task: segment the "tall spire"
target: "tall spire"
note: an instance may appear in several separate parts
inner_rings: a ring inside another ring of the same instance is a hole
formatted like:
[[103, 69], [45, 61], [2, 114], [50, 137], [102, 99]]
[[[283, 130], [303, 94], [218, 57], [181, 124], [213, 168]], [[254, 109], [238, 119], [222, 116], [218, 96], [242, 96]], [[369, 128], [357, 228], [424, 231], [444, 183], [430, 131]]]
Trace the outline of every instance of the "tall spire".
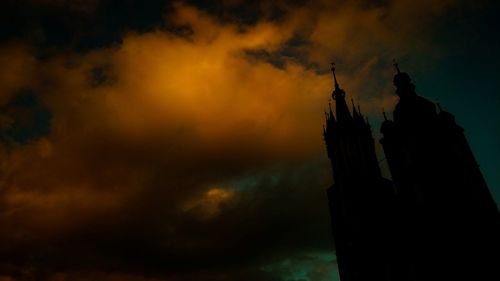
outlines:
[[334, 82], [335, 90], [340, 89], [336, 76], [335, 71], [335, 63], [333, 62], [329, 63], [331, 64], [331, 70], [334, 78]]
[[338, 96], [344, 97], [345, 96], [345, 92], [341, 89], [339, 83], [338, 83], [335, 71], [335, 63], [332, 62], [331, 65], [331, 70], [333, 75], [334, 81], [334, 91], [332, 96], [334, 100], [336, 100]]
[[343, 89], [341, 89], [339, 83], [338, 83], [335, 71], [335, 64], [331, 62], [331, 70], [333, 75], [334, 81], [334, 90], [332, 94], [332, 97], [335, 101], [336, 109], [337, 121], [339, 124], [343, 122], [345, 122], [349, 120], [352, 120], [352, 117], [347, 106], [345, 99], [345, 93]]

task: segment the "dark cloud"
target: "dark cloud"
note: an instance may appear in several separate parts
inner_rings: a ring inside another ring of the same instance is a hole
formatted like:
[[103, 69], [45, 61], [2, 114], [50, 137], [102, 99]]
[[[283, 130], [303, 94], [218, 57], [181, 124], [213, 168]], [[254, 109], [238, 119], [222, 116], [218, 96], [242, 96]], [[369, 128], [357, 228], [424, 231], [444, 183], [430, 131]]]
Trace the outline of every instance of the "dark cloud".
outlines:
[[1, 135], [0, 140], [8, 144], [24, 144], [47, 135], [50, 131], [50, 123], [51, 115], [48, 109], [41, 105], [36, 95], [30, 91], [26, 90], [19, 93], [5, 106], [0, 109], [2, 113], [0, 117], [1, 122], [0, 129]]
[[[324, 198], [324, 186], [328, 185], [328, 174], [321, 165], [296, 166], [320, 147], [308, 144], [319, 142], [320, 114], [316, 117], [318, 126], [312, 129], [306, 120], [298, 121], [289, 110], [309, 112], [316, 109], [289, 98], [290, 93], [301, 99], [300, 93], [291, 87], [313, 88], [313, 83], [327, 86], [329, 80], [294, 64], [279, 69], [259, 60], [247, 60], [242, 51], [253, 48], [274, 49], [289, 36], [270, 23], [263, 23], [242, 31], [232, 25], [222, 25], [210, 16], [191, 7], [178, 4], [171, 20], [181, 25], [189, 25], [194, 33], [189, 38], [177, 37], [173, 33], [159, 32], [125, 35], [122, 45], [83, 54], [71, 53], [36, 59], [36, 52], [24, 47], [11, 65], [21, 64], [18, 69], [31, 68], [33, 73], [25, 80], [15, 79], [5, 91], [11, 91], [26, 85], [32, 88], [35, 100], [49, 110], [52, 116], [50, 134], [37, 136], [33, 141], [17, 148], [5, 148], [2, 160], [4, 164], [2, 194], [2, 224], [10, 230], [0, 233], [3, 240], [8, 242], [1, 250], [5, 274], [51, 276], [57, 272], [108, 271], [138, 276], [145, 272], [174, 278], [216, 280], [232, 280], [258, 274], [260, 281], [271, 273], [259, 269], [267, 263], [295, 253], [297, 244], [314, 251], [330, 246], [326, 202], [318, 209], [315, 200]], [[305, 237], [315, 231], [322, 238], [311, 240]], [[5, 58], [19, 48], [5, 49]], [[15, 94], [6, 105], [17, 104]], [[292, 208], [303, 209], [299, 214], [289, 212]], [[260, 78], [270, 81], [266, 86], [259, 83]], [[2, 77], [8, 82], [9, 72], [5, 71]], [[233, 73], [222, 73], [227, 68], [235, 69]], [[317, 87], [316, 100], [321, 97]], [[265, 76], [278, 78], [274, 82]]]
[[57, 0], [28, 0], [14, 1], [9, 0], [2, 3], [3, 8], [0, 13], [1, 19], [0, 40], [23, 40], [43, 48], [42, 56], [55, 47], [72, 49], [83, 52], [93, 48], [106, 46], [119, 42], [124, 33], [131, 30], [142, 32], [152, 30], [162, 25], [164, 12], [170, 7], [169, 1], [157, 0], [148, 1], [128, 0], [124, 1], [106, 0], [79, 0], [75, 1]]

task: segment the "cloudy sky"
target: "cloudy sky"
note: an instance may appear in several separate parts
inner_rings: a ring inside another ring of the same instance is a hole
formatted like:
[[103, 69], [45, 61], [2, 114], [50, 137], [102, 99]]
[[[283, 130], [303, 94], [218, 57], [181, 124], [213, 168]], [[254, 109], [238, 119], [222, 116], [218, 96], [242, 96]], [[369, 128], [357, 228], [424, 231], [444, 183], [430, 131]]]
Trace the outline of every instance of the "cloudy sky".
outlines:
[[[232, 0], [197, 1], [135, 0], [7, 0], [0, 3], [0, 280], [102, 281], [253, 280], [313, 281], [338, 280], [325, 191], [333, 180], [322, 137], [323, 113], [333, 86], [328, 64], [335, 60], [341, 85], [369, 117], [377, 140], [383, 107], [390, 115], [397, 100], [392, 83], [394, 57], [412, 76], [419, 93], [454, 114], [463, 127], [495, 199], [500, 203], [500, 97], [499, 86], [500, 44], [496, 14], [499, 8], [495, 1], [424, 0], [374, 1], [254, 1]], [[383, 167], [387, 168], [382, 154], [378, 155]]]

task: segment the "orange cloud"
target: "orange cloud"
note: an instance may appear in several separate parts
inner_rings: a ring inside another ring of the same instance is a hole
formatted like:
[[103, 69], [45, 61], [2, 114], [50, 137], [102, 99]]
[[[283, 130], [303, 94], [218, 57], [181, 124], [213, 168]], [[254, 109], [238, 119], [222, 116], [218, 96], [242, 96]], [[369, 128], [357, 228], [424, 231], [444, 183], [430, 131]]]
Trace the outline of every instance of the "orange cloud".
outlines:
[[[29, 144], [4, 150], [2, 154], [2, 224], [12, 226], [11, 230], [0, 233], [3, 239], [29, 245], [31, 239], [17, 238], [29, 232], [41, 239], [53, 241], [75, 233], [92, 231], [88, 226], [114, 225], [120, 213], [133, 213], [142, 200], [156, 200], [159, 193], [166, 203], [157, 211], [169, 217], [179, 205], [193, 203], [212, 217], [225, 210], [220, 205], [231, 198], [231, 191], [204, 190], [206, 186], [236, 177], [255, 167], [264, 168], [277, 162], [294, 161], [315, 157], [323, 151], [321, 136], [322, 110], [331, 83], [329, 75], [321, 75], [288, 59], [282, 69], [268, 62], [248, 56], [247, 51], [256, 50], [274, 51], [293, 35], [289, 32], [283, 32], [279, 24], [265, 22], [242, 29], [236, 25], [219, 23], [209, 16], [191, 7], [178, 5], [175, 14], [176, 23], [189, 25], [193, 32], [187, 39], [161, 30], [142, 34], [128, 33], [119, 45], [83, 54], [57, 55], [43, 61], [36, 61], [30, 53], [6, 52], [17, 72], [4, 79], [13, 81], [7, 92], [26, 86], [32, 89], [52, 114], [50, 134]], [[16, 80], [24, 69], [30, 69], [30, 80]], [[205, 195], [198, 201], [192, 199], [199, 189]], [[140, 209], [147, 216], [154, 210]], [[96, 71], [101, 77], [96, 81]]]
[[229, 189], [217, 188], [212, 188], [207, 191], [200, 197], [187, 202], [186, 204], [181, 207], [184, 212], [195, 212], [197, 216], [203, 219], [210, 219], [215, 217], [222, 211], [223, 205], [230, 203], [234, 198], [236, 192]]
[[[0, 225], [0, 256], [10, 256], [14, 253], [43, 253], [57, 261], [73, 258], [73, 264], [93, 266], [89, 261], [111, 259], [109, 268], [117, 268], [121, 260], [128, 271], [130, 264], [149, 263], [149, 253], [166, 272], [190, 264], [199, 265], [201, 259], [209, 257], [233, 263], [233, 256], [222, 255], [228, 251], [246, 253], [239, 261], [259, 257], [277, 247], [288, 248], [301, 242], [312, 249], [329, 243], [328, 213], [323, 190], [329, 182], [330, 175], [321, 134], [322, 117], [333, 85], [327, 63], [338, 58], [338, 77], [349, 97], [354, 96], [368, 115], [379, 114], [382, 107], [391, 108], [395, 102], [391, 82], [392, 70], [379, 71], [381, 65], [388, 66], [392, 58], [412, 52], [427, 53], [430, 43], [426, 33], [434, 21], [452, 6], [451, 2], [424, 1], [416, 3], [390, 1], [385, 5], [356, 4], [339, 1], [314, 1], [303, 7], [283, 2], [278, 5], [284, 14], [278, 19], [267, 16], [250, 25], [234, 21], [222, 21], [199, 9], [182, 3], [175, 4], [165, 19], [183, 32], [161, 26], [147, 32], [125, 32], [119, 43], [82, 53], [54, 50], [41, 60], [27, 43], [0, 44], [0, 106], [6, 106], [22, 89], [30, 89], [51, 113], [50, 133], [25, 144], [0, 144]], [[143, 280], [133, 275], [98, 275], [97, 280]], [[97, 1], [77, 1], [74, 9], [85, 11], [96, 9]], [[12, 125], [12, 115], [1, 113], [0, 128]], [[54, 280], [82, 280], [70, 274], [53, 275]], [[48, 5], [65, 6], [67, 1], [42, 1]], [[266, 15], [273, 14], [270, 4], [260, 4]], [[20, 259], [21, 269], [31, 262]], [[225, 1], [235, 5], [241, 1]]]

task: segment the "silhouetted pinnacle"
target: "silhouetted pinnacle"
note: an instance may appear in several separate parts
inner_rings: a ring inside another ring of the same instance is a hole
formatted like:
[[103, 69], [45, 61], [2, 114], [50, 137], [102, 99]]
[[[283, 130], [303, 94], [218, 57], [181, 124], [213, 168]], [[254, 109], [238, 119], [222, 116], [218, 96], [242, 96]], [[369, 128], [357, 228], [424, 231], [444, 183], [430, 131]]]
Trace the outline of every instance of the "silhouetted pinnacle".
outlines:
[[334, 81], [335, 89], [339, 89], [339, 85], [336, 77], [335, 70], [335, 63], [333, 62], [331, 62], [331, 69], [334, 79]]
[[335, 63], [332, 62], [331, 65], [331, 70], [333, 75], [334, 81], [334, 90], [332, 94], [332, 98], [335, 100], [336, 100], [338, 96], [344, 97], [345, 96], [345, 92], [341, 89], [336, 77], [335, 68]]

